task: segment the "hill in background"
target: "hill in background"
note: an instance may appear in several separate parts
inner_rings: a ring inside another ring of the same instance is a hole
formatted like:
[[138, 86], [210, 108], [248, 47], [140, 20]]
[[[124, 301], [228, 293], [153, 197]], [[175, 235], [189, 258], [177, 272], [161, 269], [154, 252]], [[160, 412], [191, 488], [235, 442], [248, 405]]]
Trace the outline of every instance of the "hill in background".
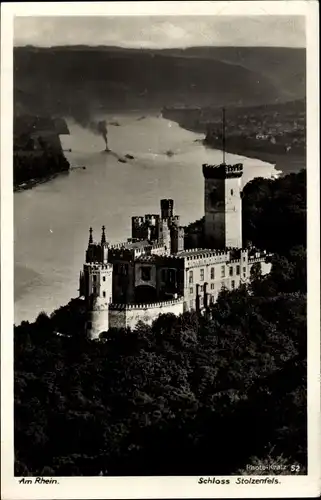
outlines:
[[299, 99], [305, 96], [305, 49], [269, 48], [200, 47], [187, 49], [149, 50], [125, 49], [113, 47], [65, 47], [37, 48], [28, 46], [14, 49], [14, 59], [15, 114], [26, 113], [68, 115], [81, 119], [88, 118], [94, 113], [112, 110], [151, 109], [180, 105], [189, 106], [250, 106]]

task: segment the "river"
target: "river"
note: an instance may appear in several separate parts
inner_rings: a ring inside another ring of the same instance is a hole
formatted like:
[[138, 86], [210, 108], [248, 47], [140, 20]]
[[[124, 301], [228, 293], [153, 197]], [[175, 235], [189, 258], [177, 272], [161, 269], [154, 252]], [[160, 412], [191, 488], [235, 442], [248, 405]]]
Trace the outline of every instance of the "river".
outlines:
[[[129, 114], [103, 118], [109, 121], [117, 121], [119, 126], [108, 126], [109, 146], [114, 153], [103, 153], [103, 138], [67, 119], [70, 135], [62, 137], [64, 146], [73, 150], [65, 154], [73, 167], [86, 166], [86, 169], [78, 168], [34, 188], [14, 194], [15, 274], [15, 325], [24, 320], [32, 321], [42, 311], [50, 312], [77, 296], [79, 273], [83, 265], [89, 226], [93, 227], [95, 236], [99, 239], [101, 226], [105, 224], [108, 240], [114, 244], [130, 237], [131, 216], [159, 212], [159, 202], [161, 198], [174, 198], [174, 208], [184, 225], [203, 216], [203, 195], [204, 183], [201, 167], [202, 163], [218, 163], [222, 161], [222, 152], [205, 148], [200, 141], [204, 135], [182, 129], [175, 123], [155, 115], [140, 119], [139, 115]], [[243, 185], [254, 177], [270, 177], [276, 173], [274, 166], [257, 160], [226, 154], [226, 162], [244, 162]], [[135, 158], [121, 164], [116, 157], [131, 154]], [[173, 152], [174, 156], [167, 156], [168, 149]]]

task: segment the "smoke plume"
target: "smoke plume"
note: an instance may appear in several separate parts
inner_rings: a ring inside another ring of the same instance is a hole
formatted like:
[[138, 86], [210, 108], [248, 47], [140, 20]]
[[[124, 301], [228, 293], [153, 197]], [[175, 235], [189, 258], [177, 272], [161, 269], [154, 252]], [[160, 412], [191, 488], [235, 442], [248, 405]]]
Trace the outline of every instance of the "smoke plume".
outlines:
[[107, 128], [107, 122], [104, 120], [98, 122], [97, 127], [98, 132], [101, 134], [104, 139], [106, 145], [106, 149], [108, 149]]
[[74, 113], [74, 118], [77, 124], [83, 128], [84, 128], [96, 135], [100, 135], [103, 139], [107, 150], [108, 150], [108, 133], [107, 124], [106, 120], [97, 121], [93, 119], [91, 113], [86, 110], [82, 109], [77, 112], [75, 117]]

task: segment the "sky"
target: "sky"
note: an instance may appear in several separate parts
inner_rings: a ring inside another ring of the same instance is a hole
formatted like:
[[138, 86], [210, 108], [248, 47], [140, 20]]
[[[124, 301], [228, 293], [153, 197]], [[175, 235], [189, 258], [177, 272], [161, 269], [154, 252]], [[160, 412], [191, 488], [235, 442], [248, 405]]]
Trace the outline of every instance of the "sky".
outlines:
[[170, 16], [166, 17], [142, 16], [93, 17], [89, 16], [75, 17], [71, 16], [49, 17], [16, 17], [14, 24], [14, 42], [15, 46], [28, 45], [41, 46], [45, 47], [59, 45], [110, 45], [137, 48], [161, 48], [199, 46], [268, 46], [291, 47], [305, 47], [305, 18], [301, 16], [282, 16], [266, 15], [264, 16]]

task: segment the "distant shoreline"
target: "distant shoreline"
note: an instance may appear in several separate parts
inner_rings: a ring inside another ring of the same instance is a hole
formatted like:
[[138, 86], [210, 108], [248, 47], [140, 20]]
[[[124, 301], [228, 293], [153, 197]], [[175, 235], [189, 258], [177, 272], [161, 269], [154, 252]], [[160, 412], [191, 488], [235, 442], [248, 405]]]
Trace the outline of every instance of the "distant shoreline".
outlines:
[[[226, 153], [233, 154], [269, 163], [275, 166], [276, 170], [282, 172], [282, 176], [294, 172], [298, 172], [302, 169], [306, 169], [306, 155], [291, 154], [287, 155], [278, 153], [273, 153], [266, 151], [259, 150], [255, 151], [254, 150], [229, 147], [228, 141], [226, 147]], [[197, 126], [194, 127], [189, 124], [185, 124], [177, 118], [173, 117], [167, 117], [162, 114], [163, 119], [168, 119], [178, 124], [181, 128], [195, 133], [204, 134], [204, 139], [198, 140], [203, 143], [206, 148], [214, 150], [221, 151], [221, 149], [206, 143], [205, 142], [206, 131], [202, 128]], [[297, 165], [295, 169], [293, 169], [293, 165]]]
[[[292, 172], [298, 172], [303, 169], [306, 169], [306, 157], [299, 155], [293, 155], [279, 154], [261, 151], [255, 151], [248, 149], [243, 149], [243, 150], [231, 148], [230, 149], [227, 144], [226, 151], [228, 153], [233, 154], [259, 160], [274, 165], [277, 171], [281, 171], [282, 175], [286, 175]], [[206, 144], [205, 146], [210, 149], [217, 149], [212, 146]], [[297, 168], [293, 169], [294, 164]]]

